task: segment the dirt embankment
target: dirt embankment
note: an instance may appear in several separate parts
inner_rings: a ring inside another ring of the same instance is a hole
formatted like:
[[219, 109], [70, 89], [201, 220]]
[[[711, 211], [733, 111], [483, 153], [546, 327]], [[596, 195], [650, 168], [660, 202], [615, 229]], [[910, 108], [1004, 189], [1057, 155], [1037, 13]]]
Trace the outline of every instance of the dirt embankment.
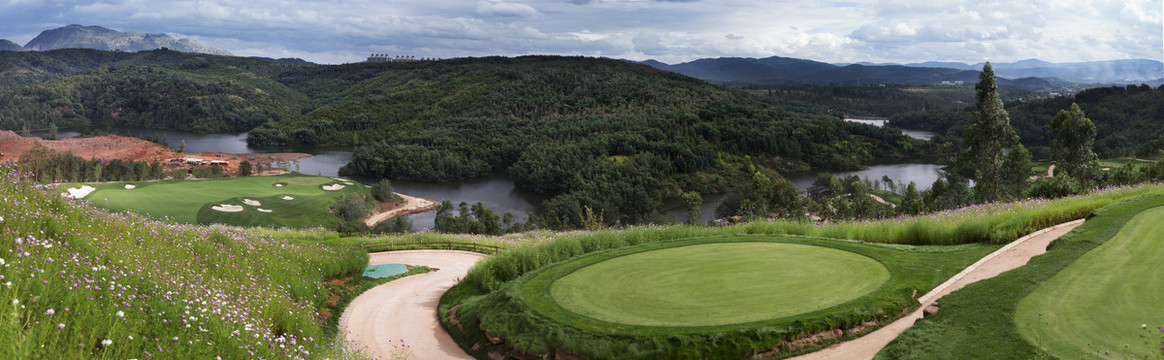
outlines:
[[[98, 159], [107, 161], [115, 159], [141, 161], [156, 161], [170, 168], [186, 168], [192, 166], [223, 166], [228, 173], [236, 172], [241, 161], [249, 161], [254, 165], [259, 163], [266, 164], [282, 161], [295, 161], [312, 155], [301, 153], [257, 153], [233, 154], [218, 152], [186, 153], [175, 152], [164, 146], [138, 138], [113, 135], [85, 138], [70, 138], [58, 140], [46, 140], [39, 138], [25, 138], [12, 131], [0, 131], [0, 161], [17, 161], [38, 142], [54, 152], [68, 152], [85, 159]], [[189, 158], [227, 161], [226, 165], [190, 165], [169, 160]], [[265, 166], [263, 174], [280, 173], [276, 171], [268, 173]]]
[[436, 202], [431, 200], [396, 193], [405, 201], [401, 203], [383, 204], [379, 212], [372, 215], [364, 221], [368, 227], [372, 227], [381, 222], [399, 216], [426, 212], [434, 210], [440, 205]]

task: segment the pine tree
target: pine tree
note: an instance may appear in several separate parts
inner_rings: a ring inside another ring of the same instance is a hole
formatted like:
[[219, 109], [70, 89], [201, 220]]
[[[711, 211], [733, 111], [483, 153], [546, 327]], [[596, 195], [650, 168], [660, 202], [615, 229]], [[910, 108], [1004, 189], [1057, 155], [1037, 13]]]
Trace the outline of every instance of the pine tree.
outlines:
[[966, 143], [970, 148], [966, 155], [975, 169], [975, 197], [977, 202], [987, 202], [997, 200], [1000, 194], [1001, 170], [1003, 159], [1003, 148], [1018, 143], [1018, 136], [1009, 123], [1009, 117], [998, 94], [993, 69], [988, 61], [984, 66], [976, 86], [977, 98], [974, 114], [975, 123], [965, 130]]

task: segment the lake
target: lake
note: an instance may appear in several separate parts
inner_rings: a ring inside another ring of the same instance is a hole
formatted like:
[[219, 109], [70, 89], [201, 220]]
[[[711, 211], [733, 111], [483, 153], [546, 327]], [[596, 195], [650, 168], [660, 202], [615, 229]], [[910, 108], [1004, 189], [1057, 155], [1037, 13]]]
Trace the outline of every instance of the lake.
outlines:
[[[518, 189], [510, 178], [502, 173], [477, 179], [442, 183], [393, 180], [393, 187], [396, 192], [437, 201], [448, 199], [455, 205], [464, 202], [471, 204], [481, 202], [499, 215], [510, 212], [521, 222], [546, 199], [542, 196]], [[352, 149], [347, 147], [317, 148], [251, 148], [246, 143], [246, 133], [234, 134], [197, 134], [175, 131], [122, 128], [115, 131], [138, 137], [162, 138], [175, 147], [184, 140], [188, 152], [266, 153], [275, 152], [300, 152], [314, 155], [300, 160], [298, 165], [291, 168], [305, 174], [329, 176], [338, 176], [338, 169], [349, 162], [352, 157]], [[918, 163], [884, 163], [869, 165], [865, 170], [829, 172], [839, 177], [853, 175], [879, 182], [884, 175], [906, 184], [910, 181], [916, 182], [919, 191], [928, 189], [935, 179], [942, 176], [941, 165]], [[656, 222], [668, 222], [686, 218], [686, 210], [680, 199], [666, 199], [660, 207]], [[714, 219], [715, 208], [727, 198], [727, 194], [703, 194], [701, 221], [705, 223]], [[433, 227], [435, 212], [407, 215], [417, 231]], [[786, 177], [802, 190], [808, 188], [816, 178], [816, 172], [787, 174]], [[61, 129], [57, 136], [64, 138], [80, 136], [79, 132]], [[365, 184], [372, 184], [380, 179], [358, 177], [354, 179]], [[49, 137], [48, 131], [37, 131], [30, 134], [40, 137]]]
[[[902, 133], [908, 136], [923, 140], [929, 140], [937, 134], [931, 131], [902, 129]], [[846, 118], [844, 121], [867, 124], [879, 127], [883, 127], [889, 120], [871, 119]]]

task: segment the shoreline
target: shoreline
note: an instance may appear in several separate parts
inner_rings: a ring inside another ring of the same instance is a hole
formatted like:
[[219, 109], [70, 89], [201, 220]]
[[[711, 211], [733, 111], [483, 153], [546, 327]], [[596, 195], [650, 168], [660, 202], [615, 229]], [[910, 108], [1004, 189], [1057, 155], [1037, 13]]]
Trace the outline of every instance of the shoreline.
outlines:
[[435, 210], [440, 204], [431, 200], [395, 193], [405, 201], [402, 206], [385, 211], [378, 212], [371, 215], [364, 221], [367, 226], [372, 227], [381, 222], [400, 216], [427, 212]]

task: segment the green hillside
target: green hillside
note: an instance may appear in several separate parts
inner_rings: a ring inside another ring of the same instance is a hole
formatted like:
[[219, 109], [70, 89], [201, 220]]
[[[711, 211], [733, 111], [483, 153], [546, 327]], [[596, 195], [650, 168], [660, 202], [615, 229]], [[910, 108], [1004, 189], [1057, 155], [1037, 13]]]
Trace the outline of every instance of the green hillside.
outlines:
[[540, 216], [544, 226], [581, 227], [584, 215], [607, 224], [642, 222], [650, 217], [662, 200], [685, 192], [722, 193], [753, 179], [755, 171], [777, 180], [780, 173], [821, 168], [856, 168], [871, 158], [912, 156], [928, 152], [926, 143], [908, 139], [897, 131], [844, 122], [820, 108], [768, 104], [743, 91], [711, 85], [703, 81], [625, 61], [593, 58], [538, 56], [322, 66], [277, 64], [257, 59], [182, 53], [162, 50], [128, 53], [83, 50], [0, 54], [0, 129], [93, 128], [124, 126], [204, 132], [248, 131], [251, 145], [359, 146], [343, 174], [426, 181], [450, 181], [507, 172], [521, 187], [553, 198]]
[[[1100, 157], [1139, 156], [1155, 156], [1156, 150], [1164, 146], [1164, 86], [1155, 88], [1145, 85], [1129, 85], [1125, 87], [1108, 87], [1088, 89], [1071, 96], [1061, 96], [1042, 99], [1008, 102], [1006, 109], [1010, 116], [1010, 122], [1026, 146], [1031, 147], [1037, 157], [1042, 158], [1036, 147], [1046, 147], [1054, 137], [1050, 124], [1051, 118], [1061, 110], [1071, 109], [1071, 103], [1077, 103], [1087, 116], [1094, 122], [1097, 131], [1094, 150]], [[937, 111], [900, 113], [892, 117], [891, 124], [905, 128], [923, 129], [937, 132], [948, 138], [961, 138], [965, 128], [973, 122], [970, 107]]]

